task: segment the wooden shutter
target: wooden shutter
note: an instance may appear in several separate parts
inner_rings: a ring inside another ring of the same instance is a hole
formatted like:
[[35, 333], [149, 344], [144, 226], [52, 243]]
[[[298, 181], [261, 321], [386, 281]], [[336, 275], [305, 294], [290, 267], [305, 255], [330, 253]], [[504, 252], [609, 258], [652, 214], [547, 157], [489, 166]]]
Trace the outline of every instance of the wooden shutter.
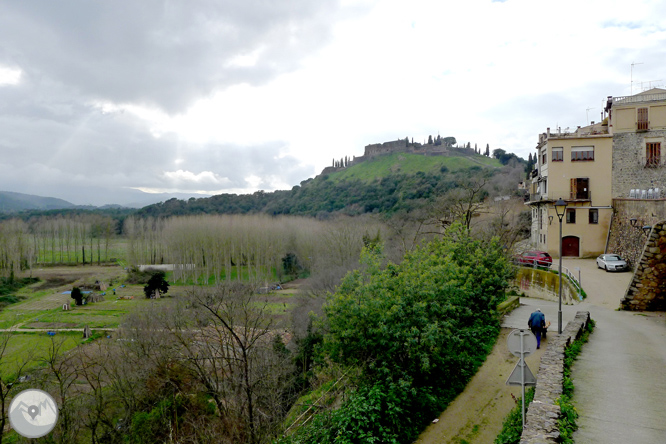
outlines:
[[638, 113], [637, 130], [648, 130], [648, 108], [638, 108]]

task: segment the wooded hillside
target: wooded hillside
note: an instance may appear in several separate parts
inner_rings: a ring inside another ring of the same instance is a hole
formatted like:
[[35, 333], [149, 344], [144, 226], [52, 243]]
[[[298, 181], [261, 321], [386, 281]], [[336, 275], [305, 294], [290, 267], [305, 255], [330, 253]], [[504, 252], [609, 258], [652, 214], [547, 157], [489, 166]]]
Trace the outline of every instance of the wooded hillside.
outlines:
[[208, 198], [183, 200], [172, 199], [165, 202], [144, 207], [136, 215], [157, 217], [194, 214], [230, 214], [263, 213], [271, 215], [281, 215], [285, 214], [324, 217], [335, 214], [358, 215], [366, 213], [393, 213], [408, 212], [421, 207], [458, 186], [460, 182], [474, 178], [484, 178], [493, 184], [486, 193], [504, 194], [513, 192], [522, 177], [524, 165], [517, 159], [504, 166], [498, 160], [479, 155], [463, 157], [423, 156], [402, 153], [384, 156], [305, 181], [289, 190], [270, 192], [259, 191], [248, 195], [222, 194]]

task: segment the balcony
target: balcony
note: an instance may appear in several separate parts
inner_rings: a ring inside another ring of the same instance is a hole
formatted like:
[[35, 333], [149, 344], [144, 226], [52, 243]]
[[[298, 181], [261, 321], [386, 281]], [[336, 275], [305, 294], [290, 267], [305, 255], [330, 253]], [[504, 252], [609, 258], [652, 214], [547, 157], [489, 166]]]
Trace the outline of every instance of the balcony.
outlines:
[[547, 196], [547, 194], [537, 193], [530, 193], [528, 202], [529, 204], [542, 202], [540, 203], [547, 203], [552, 202], [555, 200]]
[[568, 201], [591, 201], [591, 191], [589, 188], [586, 190], [575, 190], [570, 192], [570, 195]]

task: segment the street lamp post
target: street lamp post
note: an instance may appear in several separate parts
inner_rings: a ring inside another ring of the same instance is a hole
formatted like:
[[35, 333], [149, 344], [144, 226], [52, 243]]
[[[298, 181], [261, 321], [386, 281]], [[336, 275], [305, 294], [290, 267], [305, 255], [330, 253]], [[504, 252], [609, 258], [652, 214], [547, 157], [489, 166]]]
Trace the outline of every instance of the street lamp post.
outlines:
[[561, 197], [554, 204], [556, 213], [558, 217], [559, 221], [559, 295], [558, 318], [558, 334], [562, 334], [562, 220], [566, 210], [567, 204]]

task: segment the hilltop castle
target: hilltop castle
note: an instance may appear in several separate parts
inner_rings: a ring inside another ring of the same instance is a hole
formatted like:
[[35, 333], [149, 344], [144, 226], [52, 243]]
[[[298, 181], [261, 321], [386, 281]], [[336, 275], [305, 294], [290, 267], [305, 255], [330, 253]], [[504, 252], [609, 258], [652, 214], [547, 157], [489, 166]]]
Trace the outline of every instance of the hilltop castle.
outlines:
[[351, 159], [345, 158], [338, 161], [334, 160], [333, 165], [325, 168], [321, 174], [328, 174], [373, 158], [377, 156], [395, 153], [408, 153], [432, 156], [442, 155], [445, 156], [452, 154], [452, 149], [454, 149], [455, 155], [469, 155], [474, 154], [474, 150], [470, 148], [457, 148], [455, 137], [448, 137], [442, 138], [438, 135], [435, 139], [429, 138], [429, 143], [425, 144], [410, 142], [408, 138], [381, 143], [365, 145], [364, 156], [355, 156]]

